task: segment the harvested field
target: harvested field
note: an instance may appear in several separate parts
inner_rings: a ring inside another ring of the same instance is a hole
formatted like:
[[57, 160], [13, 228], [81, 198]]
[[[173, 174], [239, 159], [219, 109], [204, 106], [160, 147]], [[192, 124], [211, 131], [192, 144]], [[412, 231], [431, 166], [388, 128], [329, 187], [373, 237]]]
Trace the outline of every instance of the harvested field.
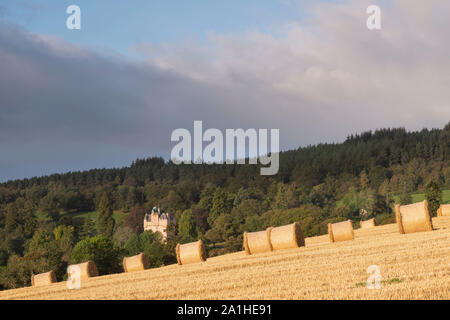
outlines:
[[[399, 234], [397, 225], [393, 224], [364, 229], [354, 230], [354, 241], [330, 243], [328, 235], [309, 238], [305, 238], [305, 247], [275, 251], [253, 255], [246, 255], [244, 251], [213, 258], [209, 258], [206, 262], [186, 265], [172, 265], [155, 269], [97, 277], [82, 281], [82, 288], [78, 290], [68, 290], [65, 283], [58, 283], [43, 287], [24, 288], [0, 292], [0, 299], [450, 299], [450, 216], [433, 218], [434, 231], [405, 234]], [[381, 274], [381, 289], [370, 290], [366, 286], [366, 281], [369, 276], [366, 271], [370, 265], [379, 265]]]

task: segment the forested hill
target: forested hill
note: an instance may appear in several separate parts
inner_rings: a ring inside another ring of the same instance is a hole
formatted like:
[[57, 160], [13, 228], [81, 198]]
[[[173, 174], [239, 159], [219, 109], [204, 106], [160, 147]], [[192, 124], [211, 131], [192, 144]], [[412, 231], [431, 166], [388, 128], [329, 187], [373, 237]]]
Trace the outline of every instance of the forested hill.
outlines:
[[[412, 193], [423, 192], [440, 197], [439, 190], [450, 189], [450, 122], [442, 129], [423, 130], [419, 132], [408, 132], [403, 129], [385, 129], [349, 136], [344, 143], [314, 145], [280, 153], [280, 170], [276, 176], [261, 176], [258, 165], [176, 165], [161, 158], [138, 159], [129, 167], [117, 169], [99, 169], [12, 181], [0, 184], [0, 288], [16, 287], [28, 284], [30, 274], [53, 268], [62, 276], [68, 263], [79, 261], [86, 257], [78, 251], [87, 250], [89, 241], [101, 241], [106, 249], [109, 245], [116, 258], [145, 251], [153, 267], [173, 261], [173, 246], [177, 241], [184, 242], [202, 238], [208, 246], [209, 254], [214, 255], [241, 249], [243, 232], [261, 230], [266, 227], [299, 221], [306, 236], [311, 236], [326, 233], [326, 223], [346, 219], [359, 220], [374, 216], [378, 223], [393, 222], [392, 209], [394, 202], [408, 203], [412, 201]], [[155, 206], [175, 214], [179, 225], [169, 232], [169, 241], [165, 243], [142, 230], [142, 220], [146, 209]], [[110, 264], [103, 267], [103, 273], [115, 272], [119, 266]]]
[[[361, 171], [373, 172], [379, 170], [384, 170], [385, 178], [390, 178], [390, 170], [385, 170], [397, 165], [405, 165], [415, 159], [426, 161], [443, 161], [448, 160], [450, 140], [450, 122], [443, 130], [437, 129], [424, 129], [419, 132], [408, 132], [402, 128], [378, 130], [374, 132], [365, 132], [359, 135], [350, 135], [344, 143], [334, 144], [320, 144], [280, 153], [280, 170], [278, 175], [266, 179], [273, 181], [294, 182], [301, 186], [309, 188], [324, 181], [328, 175], [337, 176], [344, 174], [359, 175]], [[149, 183], [156, 182], [176, 184], [180, 182], [195, 182], [200, 187], [206, 183], [231, 185], [237, 178], [246, 185], [260, 172], [258, 166], [252, 165], [175, 165], [160, 158], [137, 159], [130, 166], [119, 169], [95, 169], [87, 171], [52, 175], [43, 177], [10, 181], [1, 184], [0, 203], [3, 204], [18, 196], [17, 191], [34, 187], [47, 188], [54, 184], [67, 188], [87, 188], [111, 185], [124, 185], [136, 187], [143, 187]], [[380, 183], [379, 179], [373, 182], [372, 187], [378, 187]]]

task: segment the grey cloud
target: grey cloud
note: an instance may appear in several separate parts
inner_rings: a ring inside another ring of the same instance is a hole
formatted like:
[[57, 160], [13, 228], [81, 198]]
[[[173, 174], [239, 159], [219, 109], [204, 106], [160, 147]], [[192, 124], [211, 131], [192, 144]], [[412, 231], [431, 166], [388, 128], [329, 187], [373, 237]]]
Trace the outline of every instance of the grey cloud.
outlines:
[[75, 46], [58, 39], [27, 32], [11, 24], [0, 25], [0, 180], [72, 170], [126, 165], [137, 157], [156, 155], [169, 156], [171, 147], [170, 134], [176, 128], [192, 128], [194, 120], [203, 120], [204, 128], [280, 128], [281, 149], [293, 148], [313, 143], [342, 141], [348, 134], [382, 127], [403, 126], [410, 130], [425, 127], [441, 127], [450, 119], [449, 64], [450, 47], [448, 14], [450, 3], [438, 1], [417, 2], [418, 10], [408, 6], [412, 2], [402, 0], [382, 10], [382, 30], [378, 32], [368, 31], [365, 27], [365, 6], [372, 3], [361, 1], [320, 4], [311, 9], [308, 25], [287, 24], [279, 37], [254, 31], [242, 36], [212, 35], [207, 47], [193, 43], [164, 45], [139, 44], [134, 49], [148, 55], [144, 61], [131, 60], [111, 52], [99, 52]]
[[[135, 62], [112, 55], [107, 56], [72, 46], [64, 42], [30, 33], [10, 24], [4, 24], [0, 30], [0, 145], [1, 152], [0, 167], [1, 180], [17, 177], [96, 167], [126, 165], [139, 156], [157, 155], [168, 156], [171, 148], [170, 133], [178, 127], [191, 128], [194, 120], [203, 120], [206, 127], [258, 127], [265, 122], [263, 116], [257, 114], [258, 104], [267, 105], [262, 96], [247, 85], [212, 85], [191, 79], [171, 71], [162, 70], [145, 62]], [[283, 116], [278, 115], [278, 126], [283, 122]]]

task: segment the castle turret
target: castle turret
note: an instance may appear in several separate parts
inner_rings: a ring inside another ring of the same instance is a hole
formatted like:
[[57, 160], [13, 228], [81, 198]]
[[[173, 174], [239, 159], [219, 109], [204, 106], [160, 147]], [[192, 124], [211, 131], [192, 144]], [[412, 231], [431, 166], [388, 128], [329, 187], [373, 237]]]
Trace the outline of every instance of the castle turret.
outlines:
[[161, 213], [160, 208], [154, 207], [151, 211], [151, 213], [146, 213], [144, 220], [144, 231], [148, 230], [152, 230], [154, 232], [159, 232], [163, 235], [163, 239], [167, 239], [167, 233], [166, 231], [170, 223], [176, 224], [175, 218], [173, 214], [167, 213]]

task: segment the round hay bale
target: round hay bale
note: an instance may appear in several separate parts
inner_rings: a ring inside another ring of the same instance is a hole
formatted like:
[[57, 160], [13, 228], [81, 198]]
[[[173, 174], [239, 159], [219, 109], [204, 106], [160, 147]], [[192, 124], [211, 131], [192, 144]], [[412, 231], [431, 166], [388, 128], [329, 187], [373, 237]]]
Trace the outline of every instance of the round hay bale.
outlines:
[[143, 270], [148, 269], [148, 261], [146, 257], [143, 253], [130, 257], [124, 257], [123, 260], [123, 267], [125, 272], [130, 272], [139, 271]]
[[96, 266], [94, 262], [90, 260], [89, 261], [82, 263], [68, 266], [68, 274], [73, 267], [79, 267], [80, 269], [80, 278], [87, 278], [94, 277], [98, 276], [98, 271]]
[[418, 232], [429, 231], [433, 230], [431, 217], [428, 210], [428, 203], [425, 199], [424, 201], [408, 205], [401, 206], [397, 204], [395, 207], [396, 219], [399, 230], [399, 233], [403, 234], [410, 233]]
[[375, 221], [375, 219], [373, 218], [368, 220], [362, 221], [360, 221], [360, 228], [364, 229], [367, 228], [371, 228], [376, 226]]
[[186, 244], [177, 244], [176, 249], [176, 253], [178, 264], [180, 265], [199, 262], [206, 261], [206, 250], [203, 243], [200, 239], [199, 241]]
[[268, 227], [265, 231], [253, 232], [252, 233], [244, 232], [244, 236], [243, 243], [245, 251], [248, 255], [257, 253], [261, 253], [268, 252], [273, 250], [271, 243], [270, 236], [272, 227]]
[[31, 276], [31, 282], [32, 286], [37, 287], [49, 285], [57, 282], [55, 273], [53, 271], [49, 271], [49, 272], [39, 274]]
[[305, 243], [303, 235], [300, 224], [296, 221], [295, 223], [288, 225], [272, 228], [270, 232], [270, 243], [273, 250], [278, 250], [282, 249], [295, 248], [302, 246], [305, 246]]
[[443, 204], [445, 205], [440, 205], [440, 207], [437, 211], [437, 216], [450, 216], [450, 204]]
[[354, 238], [354, 234], [353, 230], [352, 221], [350, 220], [331, 224], [330, 222], [328, 225], [328, 232], [330, 240], [330, 242], [336, 242], [349, 240], [353, 240]]

